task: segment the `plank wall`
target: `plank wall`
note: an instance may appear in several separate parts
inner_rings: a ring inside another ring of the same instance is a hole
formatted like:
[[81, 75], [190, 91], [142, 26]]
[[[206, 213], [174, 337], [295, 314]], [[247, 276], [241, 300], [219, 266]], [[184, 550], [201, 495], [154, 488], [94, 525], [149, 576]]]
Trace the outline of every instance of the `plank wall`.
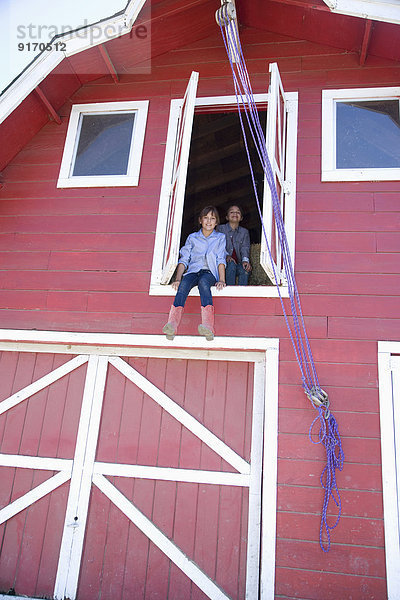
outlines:
[[[268, 62], [277, 60], [286, 91], [299, 91], [298, 173], [296, 243], [296, 273], [307, 329], [322, 386], [327, 390], [341, 431], [346, 458], [345, 469], [338, 476], [344, 515], [333, 534], [331, 552], [323, 554], [318, 544], [322, 495], [319, 478], [324, 465], [323, 449], [308, 442], [308, 430], [314, 414], [301, 389], [299, 374], [278, 299], [215, 299], [217, 335], [280, 337], [280, 391], [276, 597], [321, 600], [386, 598], [377, 381], [377, 340], [399, 340], [400, 244], [399, 182], [321, 183], [321, 89], [399, 85], [400, 65], [370, 56], [361, 68], [358, 54], [248, 29], [241, 34], [255, 93], [266, 91]], [[148, 294], [170, 99], [182, 95], [192, 68], [200, 71], [199, 96], [233, 93], [228, 65], [218, 34], [152, 60], [151, 75], [122, 76], [118, 86], [109, 77], [84, 85], [61, 110], [62, 124], [48, 123], [5, 169], [0, 202], [0, 327], [55, 330], [159, 333], [167, 315], [172, 298], [152, 297]], [[71, 104], [127, 99], [150, 100], [140, 184], [137, 188], [57, 190], [56, 185]], [[199, 299], [189, 298], [180, 332], [195, 335], [199, 318]]]

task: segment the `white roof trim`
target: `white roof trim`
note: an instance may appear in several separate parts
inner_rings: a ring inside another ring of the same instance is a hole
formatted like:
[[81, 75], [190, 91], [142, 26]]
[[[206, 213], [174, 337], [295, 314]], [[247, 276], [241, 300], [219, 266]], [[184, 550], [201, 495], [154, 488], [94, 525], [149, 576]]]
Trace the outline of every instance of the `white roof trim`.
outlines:
[[323, 0], [333, 12], [368, 19], [393, 23], [400, 24], [400, 0]]
[[[60, 62], [65, 58], [126, 34], [130, 32], [137, 17], [146, 0], [131, 0], [124, 12], [105, 20], [74, 31], [56, 37], [55, 41], [65, 43], [66, 47], [65, 51], [56, 50], [54, 46], [52, 50], [42, 52], [19, 76], [3, 93], [0, 97], [0, 123], [4, 121], [15, 109]], [[91, 36], [89, 32], [92, 27], [96, 28], [96, 35]], [[88, 36], [81, 35], [84, 29], [88, 31]]]

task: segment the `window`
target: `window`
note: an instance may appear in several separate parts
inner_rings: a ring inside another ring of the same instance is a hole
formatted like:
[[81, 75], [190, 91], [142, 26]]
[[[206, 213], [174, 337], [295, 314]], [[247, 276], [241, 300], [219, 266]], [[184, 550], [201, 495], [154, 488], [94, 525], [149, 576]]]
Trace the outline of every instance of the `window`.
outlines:
[[322, 181], [396, 180], [400, 179], [400, 88], [372, 88], [368, 89], [332, 90], [322, 92]]
[[111, 102], [107, 103], [74, 105], [72, 108], [57, 187], [138, 186], [139, 175], [148, 107], [148, 101]]
[[400, 342], [378, 342], [379, 392], [381, 440], [383, 494], [386, 566], [388, 598], [400, 598], [400, 572], [399, 568], [400, 562]]
[[[197, 229], [197, 217], [202, 207], [213, 203], [219, 210], [222, 223], [229, 204], [237, 204], [243, 207], [245, 215], [243, 226], [250, 230], [252, 245], [252, 259], [253, 272], [258, 271], [258, 280], [247, 286], [228, 286], [221, 294], [228, 296], [276, 296], [274, 273], [265, 241], [261, 233], [261, 224], [257, 209], [246, 153], [242, 139], [236, 97], [226, 96], [196, 98], [198, 74], [192, 73], [184, 98], [171, 101], [171, 106], [155, 245], [150, 293], [161, 295], [172, 295], [171, 283], [179, 256], [179, 249], [183, 245], [188, 234]], [[259, 109], [260, 121], [266, 123], [266, 140], [290, 247], [291, 256], [294, 257], [294, 240], [296, 171], [297, 111], [297, 93], [284, 93], [276, 63], [270, 66], [271, 82], [268, 94], [255, 94], [255, 100]], [[256, 178], [256, 186], [277, 277], [277, 283], [282, 286], [282, 294], [287, 295], [280, 245], [275, 231], [270, 193], [257, 157], [254, 151], [252, 163]]]

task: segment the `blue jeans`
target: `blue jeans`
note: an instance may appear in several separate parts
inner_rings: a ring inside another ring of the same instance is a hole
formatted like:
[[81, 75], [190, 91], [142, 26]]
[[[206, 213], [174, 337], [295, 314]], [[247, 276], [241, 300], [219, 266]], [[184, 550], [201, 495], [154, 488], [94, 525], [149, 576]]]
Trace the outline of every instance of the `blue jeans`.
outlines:
[[248, 284], [248, 280], [249, 274], [243, 267], [241, 263], [236, 263], [232, 261], [227, 262], [226, 271], [226, 285], [236, 285], [236, 276], [238, 276], [238, 286], [244, 286]]
[[196, 273], [188, 273], [182, 277], [173, 305], [184, 307], [188, 295], [191, 289], [197, 285], [199, 289], [201, 304], [203, 307], [214, 304], [212, 303], [211, 286], [216, 284], [216, 280], [213, 274], [207, 270], [201, 270]]

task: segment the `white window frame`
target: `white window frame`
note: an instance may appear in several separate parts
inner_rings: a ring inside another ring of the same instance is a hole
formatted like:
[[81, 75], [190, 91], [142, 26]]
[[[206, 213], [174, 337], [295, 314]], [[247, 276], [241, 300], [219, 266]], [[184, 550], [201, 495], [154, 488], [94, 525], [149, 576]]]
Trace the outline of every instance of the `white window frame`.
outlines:
[[382, 470], [384, 519], [385, 543], [388, 600], [394, 600], [400, 598], [400, 342], [378, 342], [379, 403], [380, 407]]
[[[179, 126], [184, 98], [171, 100], [169, 123], [159, 207], [150, 288], [149, 295], [174, 296], [176, 292], [162, 281], [163, 277], [163, 259], [166, 242], [166, 233], [168, 229], [178, 230], [179, 235], [175, 235], [175, 245], [179, 245], [183, 208], [183, 197], [176, 211], [173, 225], [168, 225], [168, 218], [171, 182], [173, 178], [174, 160], [179, 132]], [[297, 134], [298, 92], [285, 92], [287, 111], [287, 161], [285, 187], [286, 204], [285, 209], [285, 220], [287, 237], [293, 262], [295, 254], [295, 215]], [[269, 286], [228, 286], [218, 293], [219, 296], [234, 297], [279, 297], [279, 293], [275, 285]], [[236, 96], [232, 95], [195, 98], [194, 107], [221, 106], [221, 108], [228, 106], [237, 106]], [[265, 104], [269, 99], [269, 93], [254, 94], [254, 102]], [[263, 206], [264, 214], [271, 209], [271, 203], [267, 193], [264, 193]], [[187, 146], [183, 146], [181, 154], [188, 157], [191, 137], [191, 128], [186, 140]], [[281, 296], [289, 297], [286, 281], [282, 280], [280, 291]], [[186, 182], [187, 164], [182, 168], [185, 187]], [[197, 287], [191, 291], [190, 295], [199, 296]], [[267, 228], [271, 218], [266, 218]], [[275, 137], [271, 135], [272, 141], [275, 145]], [[242, 160], [247, 161], [245, 154]], [[178, 247], [174, 251], [180, 251]]]
[[[78, 104], [72, 106], [57, 186], [58, 188], [91, 187], [138, 186], [139, 178], [149, 101], [129, 101], [98, 103]], [[87, 115], [116, 114], [126, 112], [135, 114], [128, 164], [127, 174], [121, 175], [106, 175], [76, 176], [72, 175], [79, 138], [82, 116]]]
[[384, 87], [380, 88], [365, 88], [322, 90], [322, 172], [321, 177], [322, 181], [370, 181], [393, 180], [400, 180], [400, 168], [372, 168], [350, 169], [336, 168], [336, 102], [344, 102], [366, 100], [377, 100], [381, 99], [390, 100], [398, 100], [400, 103], [400, 87]]

